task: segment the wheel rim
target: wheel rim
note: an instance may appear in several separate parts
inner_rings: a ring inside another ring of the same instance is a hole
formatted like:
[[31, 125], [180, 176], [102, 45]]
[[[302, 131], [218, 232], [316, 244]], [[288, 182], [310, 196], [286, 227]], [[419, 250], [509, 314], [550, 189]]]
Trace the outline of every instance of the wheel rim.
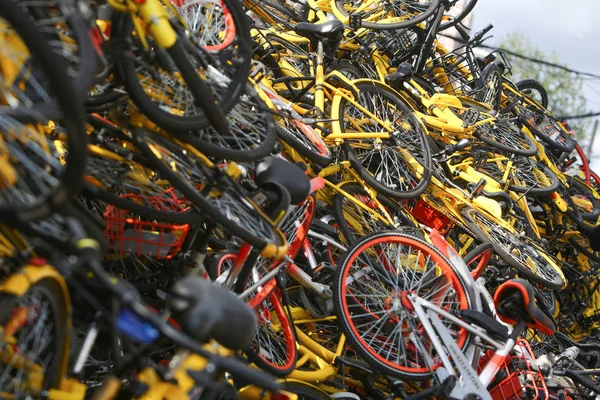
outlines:
[[[425, 245], [411, 238], [394, 236], [377, 238], [362, 245], [351, 255], [347, 262], [350, 267], [345, 269], [342, 276], [340, 294], [345, 319], [354, 337], [370, 355], [391, 368], [400, 371], [421, 374], [430, 373], [425, 359], [419, 354], [418, 348], [433, 350], [432, 346], [417, 320], [401, 310], [389, 306], [392, 302], [396, 308], [401, 294], [411, 291], [451, 312], [468, 308], [467, 296], [447, 262], [438, 254], [430, 251]], [[465, 344], [467, 333], [464, 329], [459, 329], [446, 321], [460, 348]], [[386, 282], [381, 281], [380, 268], [374, 265], [387, 265]], [[430, 351], [434, 362], [433, 368], [438, 368], [439, 362], [434, 351]], [[422, 273], [409, 267], [416, 261]], [[394, 267], [397, 272], [395, 277], [389, 274]], [[385, 328], [389, 334], [384, 335], [381, 329]]]

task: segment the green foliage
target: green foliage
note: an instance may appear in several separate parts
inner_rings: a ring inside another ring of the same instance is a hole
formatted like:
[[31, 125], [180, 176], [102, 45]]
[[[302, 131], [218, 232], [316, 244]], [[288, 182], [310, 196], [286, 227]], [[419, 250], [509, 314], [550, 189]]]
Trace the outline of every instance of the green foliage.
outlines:
[[[509, 78], [514, 82], [524, 79], [537, 79], [548, 91], [549, 104], [548, 108], [557, 116], [583, 114], [589, 111], [586, 105], [586, 100], [583, 94], [583, 82], [573, 74], [563, 70], [507, 55], [512, 65], [513, 75]], [[499, 47], [533, 58], [557, 64], [564, 65], [556, 52], [548, 54], [535, 47], [523, 32], [517, 31], [508, 35], [501, 40]], [[570, 120], [569, 125], [574, 131], [577, 138], [582, 139], [589, 135], [591, 120], [587, 119], [580, 120]]]

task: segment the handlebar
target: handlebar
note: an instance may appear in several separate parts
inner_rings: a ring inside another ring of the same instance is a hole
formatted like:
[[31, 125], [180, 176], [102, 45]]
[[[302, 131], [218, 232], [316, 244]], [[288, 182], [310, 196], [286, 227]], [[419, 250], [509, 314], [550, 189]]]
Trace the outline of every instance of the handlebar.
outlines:
[[483, 36], [487, 33], [492, 29], [493, 29], [493, 25], [492, 24], [488, 24], [485, 28], [478, 32], [474, 34], [472, 39], [470, 41], [471, 44], [477, 44], [482, 40]]
[[281, 386], [270, 376], [261, 371], [250, 368], [233, 359], [216, 355], [203, 348], [195, 341], [165, 321], [161, 315], [154, 312], [142, 301], [136, 288], [125, 281], [119, 280], [106, 272], [100, 260], [98, 243], [94, 240], [87, 237], [80, 222], [73, 218], [67, 218], [67, 224], [73, 235], [75, 245], [84, 265], [93, 273], [95, 278], [115, 296], [120, 299], [121, 303], [154, 327], [163, 335], [176, 344], [210, 360], [213, 364], [224, 369], [234, 376], [241, 377], [246, 382], [250, 382], [267, 391], [276, 393], [282, 390]]

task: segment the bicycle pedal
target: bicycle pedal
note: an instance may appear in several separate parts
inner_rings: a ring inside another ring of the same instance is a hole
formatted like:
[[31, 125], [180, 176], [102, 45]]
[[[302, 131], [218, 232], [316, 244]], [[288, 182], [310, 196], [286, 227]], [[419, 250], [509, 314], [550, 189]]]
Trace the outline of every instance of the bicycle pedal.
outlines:
[[470, 108], [472, 109], [468, 109], [463, 113], [460, 116], [466, 126], [471, 126], [478, 122], [480, 118], [480, 111]]

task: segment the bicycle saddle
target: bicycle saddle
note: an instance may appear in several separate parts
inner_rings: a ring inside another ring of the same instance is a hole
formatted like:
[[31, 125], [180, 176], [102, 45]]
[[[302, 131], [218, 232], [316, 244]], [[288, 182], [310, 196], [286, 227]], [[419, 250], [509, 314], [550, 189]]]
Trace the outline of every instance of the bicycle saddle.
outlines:
[[262, 160], [257, 166], [255, 170], [255, 182], [260, 187], [268, 186], [269, 183], [275, 183], [284, 187], [288, 192], [290, 196], [290, 204], [297, 204], [305, 200], [310, 193], [311, 185], [309, 178], [305, 174], [303, 170], [298, 166], [280, 158], [273, 157], [269, 157]]
[[181, 329], [192, 338], [203, 343], [213, 339], [222, 345], [232, 350], [239, 350], [246, 347], [252, 339], [256, 331], [256, 318], [252, 309], [230, 292], [214, 285], [210, 281], [197, 277], [186, 277], [175, 284], [168, 304], [175, 320], [181, 325]]
[[405, 62], [400, 64], [395, 72], [385, 77], [385, 83], [389, 85], [395, 85], [399, 84], [408, 79], [413, 75], [413, 68], [411, 64]]
[[494, 300], [499, 318], [505, 322], [513, 325], [521, 321], [525, 322], [527, 326], [548, 335], [553, 336], [555, 329], [554, 322], [536, 305], [535, 298], [534, 289], [528, 281], [521, 279], [511, 279], [500, 286], [496, 291], [494, 295]]
[[344, 25], [340, 20], [330, 20], [321, 24], [317, 24], [306, 22], [300, 22], [295, 27], [295, 32], [299, 35], [307, 38], [311, 41], [317, 39], [323, 39], [331, 41], [336, 41], [341, 40], [344, 30], [345, 30]]

